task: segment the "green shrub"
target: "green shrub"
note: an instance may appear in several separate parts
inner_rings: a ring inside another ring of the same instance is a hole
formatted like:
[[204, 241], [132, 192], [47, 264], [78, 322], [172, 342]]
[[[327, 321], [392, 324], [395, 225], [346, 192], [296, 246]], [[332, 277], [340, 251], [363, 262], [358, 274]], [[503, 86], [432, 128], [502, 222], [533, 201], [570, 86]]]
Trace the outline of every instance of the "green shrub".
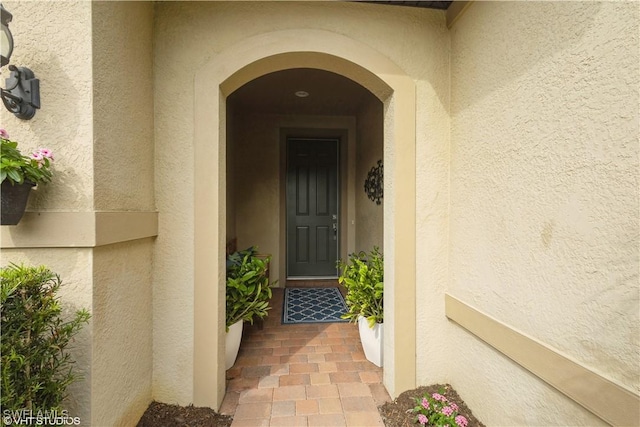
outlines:
[[71, 320], [63, 320], [61, 304], [56, 294], [61, 285], [60, 277], [43, 266], [31, 267], [11, 265], [0, 269], [1, 292], [0, 296], [1, 340], [1, 406], [2, 410], [61, 410], [60, 406], [66, 395], [66, 387], [77, 379], [72, 370], [73, 362], [65, 349], [75, 335], [90, 318], [90, 314], [84, 309], [77, 311]]
[[349, 311], [341, 317], [355, 323], [360, 315], [368, 320], [369, 327], [373, 328], [376, 323], [382, 323], [384, 315], [383, 306], [384, 282], [384, 269], [383, 256], [375, 246], [370, 253], [363, 252], [350, 254], [348, 263], [338, 261], [338, 267], [341, 271], [338, 281], [347, 289], [345, 301]]
[[253, 247], [246, 250], [236, 252], [228, 256], [227, 263], [226, 294], [226, 328], [241, 320], [248, 321], [252, 324], [255, 317], [263, 318], [268, 314], [269, 304], [272, 294], [267, 275], [267, 267], [271, 257], [262, 258], [257, 257], [257, 248]]

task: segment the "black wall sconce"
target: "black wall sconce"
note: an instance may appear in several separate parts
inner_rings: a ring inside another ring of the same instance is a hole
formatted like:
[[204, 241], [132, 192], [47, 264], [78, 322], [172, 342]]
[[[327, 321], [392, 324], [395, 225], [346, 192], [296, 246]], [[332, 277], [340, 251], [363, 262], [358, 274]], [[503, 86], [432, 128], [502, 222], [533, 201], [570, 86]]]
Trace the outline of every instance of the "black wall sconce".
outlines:
[[[34, 117], [36, 110], [40, 108], [40, 100], [39, 81], [28, 67], [17, 67], [14, 65], [9, 65], [10, 75], [5, 81], [6, 88], [0, 88], [0, 93], [3, 103], [8, 110], [21, 119], [28, 120]], [[0, 3], [0, 22], [1, 26], [0, 41], [1, 67], [8, 65], [13, 49], [13, 38], [8, 25], [12, 19], [12, 15]]]

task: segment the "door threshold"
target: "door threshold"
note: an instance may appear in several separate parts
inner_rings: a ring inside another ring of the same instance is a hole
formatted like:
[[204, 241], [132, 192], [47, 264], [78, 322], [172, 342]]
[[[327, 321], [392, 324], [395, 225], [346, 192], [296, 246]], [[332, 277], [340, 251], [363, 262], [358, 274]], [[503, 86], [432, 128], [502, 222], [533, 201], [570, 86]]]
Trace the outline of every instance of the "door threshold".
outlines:
[[338, 279], [338, 276], [296, 276], [294, 277], [287, 277], [286, 280], [289, 281], [301, 281], [320, 280], [334, 280]]

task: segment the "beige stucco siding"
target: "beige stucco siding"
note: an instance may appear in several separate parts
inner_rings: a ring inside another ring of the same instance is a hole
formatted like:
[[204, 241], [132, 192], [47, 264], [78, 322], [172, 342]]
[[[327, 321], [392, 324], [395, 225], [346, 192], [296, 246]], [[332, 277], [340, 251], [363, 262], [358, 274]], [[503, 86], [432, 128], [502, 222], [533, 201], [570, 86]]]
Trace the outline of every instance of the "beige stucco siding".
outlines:
[[[154, 211], [153, 83], [152, 76], [152, 36], [153, 6], [147, 2], [93, 2], [92, 9], [94, 131], [94, 210], [117, 211]], [[94, 311], [92, 385], [92, 425], [130, 425], [138, 420], [152, 399], [152, 286], [151, 282], [153, 239], [141, 239], [130, 242], [111, 244], [95, 248], [93, 252], [93, 307]]]
[[443, 321], [442, 293], [446, 286], [448, 278], [448, 252], [449, 176], [449, 131], [450, 127], [449, 110], [449, 84], [450, 38], [449, 31], [427, 33], [425, 29], [421, 35], [426, 45], [417, 49], [423, 57], [420, 79], [416, 82], [416, 147], [415, 152], [416, 182], [415, 199], [416, 244], [415, 253], [416, 287], [414, 300], [416, 316], [416, 363], [416, 384], [421, 385], [447, 381], [447, 360], [444, 349], [447, 345], [440, 328]]
[[136, 423], [152, 399], [151, 382], [152, 378], [151, 285], [152, 246], [149, 238], [136, 241], [104, 246], [93, 250], [93, 280], [96, 285], [93, 292], [93, 350], [91, 399], [92, 403], [92, 426], [129, 426]]
[[[452, 29], [451, 177], [450, 294], [551, 347], [630, 390], [639, 391], [640, 325], [638, 298], [638, 147], [639, 19], [637, 2], [552, 2], [475, 2]], [[449, 361], [450, 379], [486, 424], [597, 424], [601, 422], [578, 406], [455, 327], [450, 333]]]
[[154, 209], [153, 80], [152, 51], [153, 8], [149, 2], [94, 2], [92, 12], [94, 127], [94, 166], [95, 210], [114, 210], [141, 211]]
[[[43, 147], [51, 149], [55, 157], [53, 181], [31, 192], [28, 210], [48, 211], [63, 210], [87, 211], [93, 208], [93, 112], [91, 92], [92, 83], [91, 4], [86, 2], [72, 2], [38, 3], [36, 8], [32, 2], [6, 1], [2, 5], [14, 15], [10, 27], [15, 41], [11, 64], [29, 67], [40, 81], [41, 108], [31, 121], [19, 120], [4, 108], [0, 108], [0, 126], [8, 131], [11, 139], [19, 142], [19, 148], [27, 155], [33, 150]], [[86, 248], [50, 249], [9, 249], [5, 247], [1, 251], [0, 262], [3, 267], [13, 262], [28, 265], [44, 265], [61, 276], [63, 283], [60, 294], [64, 310], [69, 314], [82, 307], [92, 311], [92, 251]], [[80, 417], [83, 425], [91, 425], [91, 364], [92, 358], [91, 341], [92, 325], [88, 324], [76, 337], [70, 348], [70, 353], [75, 361], [75, 372], [82, 378], [69, 387], [70, 398], [64, 404], [70, 415]], [[3, 242], [7, 235], [19, 240], [25, 234], [15, 227], [2, 227]], [[2, 67], [2, 88], [9, 73], [8, 67]], [[62, 32], [60, 22], [65, 22]]]
[[[15, 42], [12, 64], [29, 66], [40, 80], [42, 107], [31, 121], [20, 121], [2, 108], [2, 125], [28, 154], [30, 148], [47, 147], [54, 151], [53, 181], [32, 193], [28, 210], [36, 210], [43, 214], [27, 214], [19, 226], [2, 227], [2, 266], [12, 262], [47, 266], [60, 275], [64, 283], [61, 294], [62, 305], [71, 309], [87, 308], [92, 314], [91, 323], [83, 329], [71, 345], [71, 353], [82, 379], [69, 387], [70, 397], [64, 405], [71, 415], [80, 417], [83, 425], [133, 425], [151, 400], [151, 271], [152, 239], [139, 240], [132, 228], [154, 229], [153, 161], [151, 52], [152, 4], [140, 2], [5, 2], [4, 6], [15, 16], [10, 26]], [[119, 216], [118, 211], [144, 211], [141, 216]], [[110, 244], [133, 239], [134, 243]]]
[[234, 187], [236, 234], [239, 249], [257, 246], [261, 254], [268, 254], [273, 257], [270, 272], [273, 281], [279, 278], [280, 207], [280, 140], [276, 117], [246, 116], [237, 121], [233, 139], [228, 142], [237, 154], [234, 164], [226, 175], [233, 177]]
[[[55, 157], [54, 173], [56, 179], [31, 195], [28, 209], [47, 210], [90, 210], [93, 206], [93, 149], [92, 138], [93, 124], [92, 85], [91, 4], [87, 2], [39, 2], [36, 8], [31, 2], [9, 1], [2, 5], [13, 14], [14, 18], [10, 25], [14, 40], [14, 48], [11, 64], [29, 67], [40, 81], [41, 108], [31, 121], [19, 120], [4, 108], [0, 108], [0, 126], [7, 130], [12, 140], [18, 141], [23, 154], [27, 155], [33, 150], [43, 147], [51, 149]], [[3, 67], [1, 76], [4, 88], [4, 80], [9, 74], [8, 67]], [[66, 24], [61, 32], [61, 22]]]
[[[383, 159], [383, 105], [375, 98], [364, 104], [358, 114], [355, 174], [355, 225], [356, 231], [355, 252], [371, 251], [375, 245], [384, 251], [383, 242], [383, 204], [378, 205], [368, 198], [364, 190], [364, 184], [372, 168], [377, 166], [377, 162]], [[383, 198], [381, 203], [385, 203]]]
[[197, 27], [189, 25], [189, 19], [182, 20], [178, 11], [188, 6], [182, 3], [173, 2], [169, 4], [155, 4], [154, 41], [154, 93], [163, 95], [154, 97], [154, 131], [156, 164], [163, 166], [155, 174], [156, 202], [159, 212], [159, 233], [154, 254], [153, 282], [156, 286], [153, 295], [153, 338], [154, 346], [153, 371], [153, 391], [154, 399], [185, 404], [192, 403], [193, 374], [193, 358], [184, 356], [190, 353], [193, 346], [193, 334], [184, 330], [193, 330], [193, 253], [193, 213], [191, 209], [193, 202], [194, 173], [191, 166], [194, 156], [193, 146], [188, 142], [193, 140], [193, 107], [192, 94], [186, 83], [193, 80], [185, 74], [195, 66], [194, 59], [184, 56], [198, 56], [196, 51], [187, 48], [186, 41], [198, 39], [192, 35], [181, 35], [181, 30], [189, 33]]
[[[194, 313], [193, 272], [192, 265], [195, 235], [193, 214], [194, 185], [220, 190], [221, 182], [196, 182], [192, 171], [185, 167], [193, 160], [194, 116], [204, 119], [217, 117], [216, 105], [209, 111], [194, 111], [193, 92], [185, 88], [195, 72], [207, 64], [215, 63], [217, 55], [236, 45], [235, 58], [242, 58], [250, 52], [241, 47], [246, 39], [252, 48], [261, 36], [267, 43], [298, 44], [299, 39], [288, 39], [299, 32], [307, 34], [317, 31], [340, 37], [347, 37], [370, 48], [397, 65], [411, 78], [426, 81], [436, 96], [436, 100], [418, 99], [428, 111], [439, 110], [438, 117], [445, 108], [448, 92], [447, 32], [442, 11], [390, 7], [338, 2], [305, 2], [295, 3], [263, 2], [156, 3], [154, 67], [156, 160], [164, 166], [156, 171], [157, 204], [161, 213], [154, 268], [154, 396], [161, 399], [189, 403], [194, 389], [189, 377], [193, 371], [192, 359], [185, 356], [193, 345], [192, 325]], [[327, 44], [327, 51], [344, 49], [344, 56], [356, 58], [362, 53], [351, 50], [350, 46], [330, 46], [332, 38], [313, 40], [318, 45]], [[443, 130], [429, 134], [438, 141], [437, 148], [447, 136], [447, 122], [432, 121], [426, 126]], [[414, 132], [404, 129], [393, 146], [400, 147], [406, 143], [406, 136]], [[411, 127], [415, 127], [412, 112], [401, 116]], [[393, 229], [395, 211], [384, 212]], [[431, 231], [437, 235], [446, 235], [446, 230], [436, 227]], [[211, 278], [211, 286], [219, 286], [220, 275]], [[383, 156], [393, 162], [392, 146]], [[224, 215], [230, 213], [219, 206], [209, 206]], [[240, 215], [239, 200], [235, 199], [236, 221]], [[446, 194], [447, 180], [438, 180], [433, 186], [443, 185]], [[285, 32], [278, 42], [276, 31], [291, 31], [289, 37]], [[390, 76], [389, 80], [402, 81], [403, 76]], [[412, 168], [400, 168], [397, 172], [401, 175]], [[407, 80], [403, 88], [414, 93]], [[443, 260], [424, 259], [432, 265]], [[412, 288], [413, 284], [403, 283], [396, 286]], [[409, 374], [411, 378], [406, 384], [415, 383], [415, 375]], [[212, 241], [211, 255], [215, 253], [216, 242]], [[212, 155], [226, 156], [226, 149]], [[413, 366], [402, 364], [402, 368], [412, 370]], [[208, 161], [198, 156], [195, 163]], [[386, 134], [393, 141], [393, 129]], [[225, 217], [222, 224], [234, 224]], [[408, 186], [397, 191], [412, 191]], [[240, 225], [238, 221], [235, 225], [238, 235]], [[389, 263], [396, 262], [390, 253]], [[394, 158], [409, 158], [404, 154]], [[390, 293], [395, 288], [389, 283]], [[176, 169], [181, 171], [177, 180]]]
[[[449, 381], [486, 425], [602, 424], [589, 405], [601, 397], [587, 395], [586, 409], [563, 394], [562, 376], [543, 366], [528, 371], [520, 365], [534, 354], [505, 356], [458, 325], [473, 317], [490, 345], [507, 336], [572, 362], [580, 374], [570, 380], [575, 391], [586, 377], [610, 380], [629, 408], [638, 403], [640, 346], [638, 142], [640, 69], [639, 8], [635, 2], [474, 2], [449, 30], [442, 11], [349, 2], [9, 2], [3, 5], [15, 15], [11, 27], [17, 45], [11, 63], [29, 66], [41, 80], [42, 108], [31, 121], [20, 121], [1, 108], [2, 125], [25, 149], [47, 147], [55, 151], [54, 181], [31, 195], [30, 212], [18, 227], [2, 227], [2, 263], [46, 264], [67, 282], [61, 295], [67, 308], [89, 307], [94, 317], [74, 342], [73, 355], [84, 378], [72, 386], [68, 410], [89, 425], [133, 425], [150, 400], [218, 407], [224, 394], [224, 242], [236, 236], [240, 248], [255, 244], [273, 256], [272, 279], [284, 279], [283, 141], [287, 129], [337, 130], [343, 138], [341, 174], [341, 254], [382, 244], [385, 254], [385, 384], [392, 396], [418, 385]], [[351, 116], [302, 116], [227, 111], [227, 97], [241, 85], [266, 73], [297, 67], [320, 68], [352, 79], [378, 96]], [[385, 161], [385, 204], [376, 207], [363, 193], [365, 173], [381, 158]], [[549, 384], [535, 376], [550, 373]]]

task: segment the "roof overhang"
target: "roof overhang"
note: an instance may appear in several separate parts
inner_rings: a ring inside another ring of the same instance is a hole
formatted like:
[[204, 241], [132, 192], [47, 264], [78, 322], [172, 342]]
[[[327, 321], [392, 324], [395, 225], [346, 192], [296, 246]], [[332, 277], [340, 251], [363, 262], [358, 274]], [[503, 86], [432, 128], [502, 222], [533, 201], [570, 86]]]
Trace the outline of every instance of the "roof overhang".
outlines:
[[428, 8], [433, 9], [447, 10], [453, 1], [411, 1], [389, 0], [354, 0], [356, 1], [368, 3], [373, 3], [390, 5], [412, 7]]

